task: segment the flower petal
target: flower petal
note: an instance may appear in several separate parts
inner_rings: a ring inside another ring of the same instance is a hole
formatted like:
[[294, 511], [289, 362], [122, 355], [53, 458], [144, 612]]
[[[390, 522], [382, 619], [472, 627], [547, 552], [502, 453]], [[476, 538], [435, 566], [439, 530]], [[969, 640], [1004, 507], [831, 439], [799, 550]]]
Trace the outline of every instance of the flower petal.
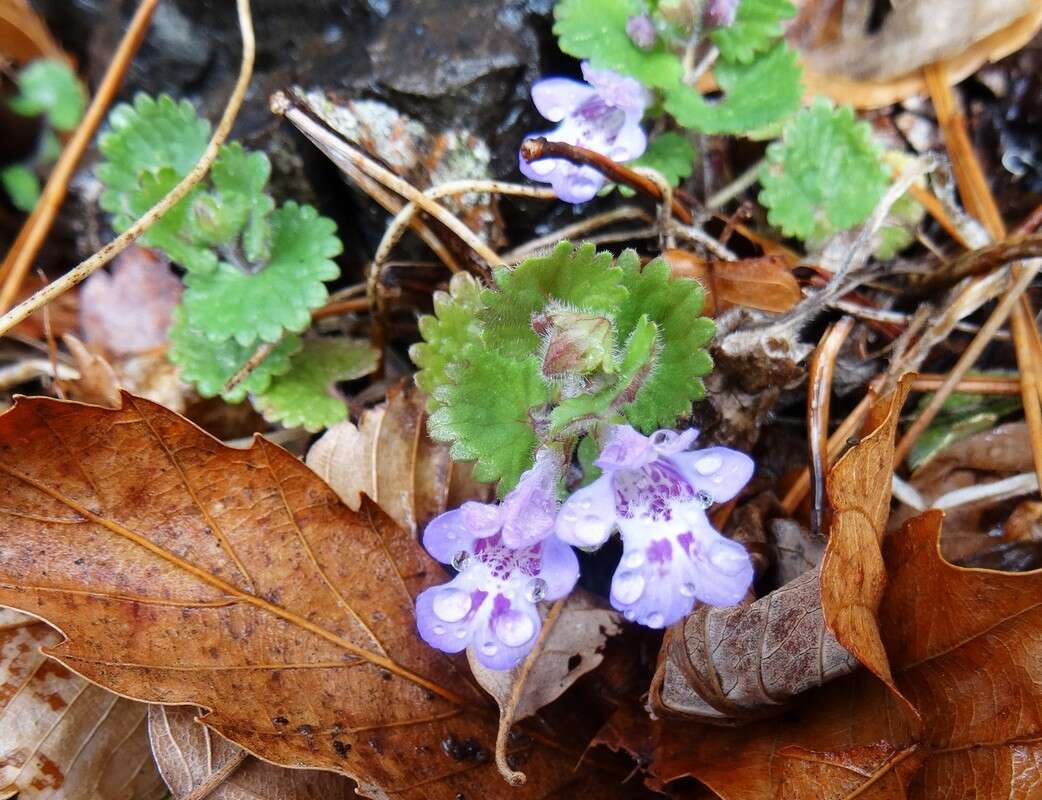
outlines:
[[622, 128], [607, 150], [606, 155], [616, 162], [626, 162], [637, 158], [643, 154], [647, 145], [647, 136], [639, 125], [626, 123]]
[[429, 523], [423, 533], [423, 544], [432, 557], [445, 564], [451, 564], [455, 554], [461, 551], [473, 552], [476, 537], [467, 526], [463, 508], [459, 508], [441, 514]]
[[558, 600], [571, 592], [577, 582], [579, 575], [579, 563], [574, 550], [556, 536], [550, 536], [541, 543], [542, 559], [539, 577], [547, 584], [543, 599], [550, 601]]
[[743, 599], [751, 586], [754, 574], [751, 560], [745, 548], [715, 531], [707, 521], [702, 529], [693, 531], [693, 537], [688, 548], [692, 570], [692, 582], [696, 599], [704, 603], [717, 606], [735, 605]]
[[565, 118], [570, 112], [583, 102], [591, 97], [596, 91], [593, 87], [585, 83], [566, 78], [557, 77], [545, 79], [536, 82], [532, 87], [531, 94], [533, 102], [536, 108], [543, 117], [554, 122], [558, 122]]
[[554, 171], [550, 178], [551, 185], [555, 193], [561, 201], [577, 204], [587, 202], [593, 199], [605, 183], [605, 177], [599, 172], [587, 166], [577, 167], [566, 162], [566, 167]]
[[542, 623], [535, 605], [521, 598], [498, 594], [493, 597], [487, 620], [476, 633], [474, 644], [474, 653], [481, 665], [494, 670], [504, 670], [513, 668], [530, 652], [537, 639]]
[[610, 105], [624, 110], [638, 117], [642, 116], [649, 99], [649, 93], [639, 81], [607, 69], [594, 69], [585, 60], [581, 65], [583, 77], [603, 100]]
[[712, 447], [704, 449], [676, 454], [668, 457], [674, 462], [685, 478], [696, 491], [704, 491], [717, 503], [726, 502], [735, 497], [751, 478], [754, 470], [754, 462], [748, 455], [725, 447]]
[[522, 474], [516, 487], [508, 493], [500, 506], [501, 512], [497, 520], [501, 522], [502, 541], [510, 548], [518, 549], [532, 545], [546, 538], [553, 530], [557, 508], [556, 484], [558, 473], [556, 457], [547, 449], [537, 454], [535, 465]]
[[603, 470], [637, 469], [655, 460], [658, 456], [651, 439], [644, 436], [630, 425], [617, 425], [612, 427], [599, 456], [594, 463]]
[[665, 537], [644, 544], [624, 539], [624, 553], [613, 577], [610, 598], [611, 604], [629, 620], [654, 628], [667, 627], [690, 613], [696, 601], [690, 579], [691, 565], [687, 556], [671, 538]]
[[416, 602], [416, 614], [417, 628], [421, 638], [431, 646], [448, 653], [460, 652], [470, 644], [476, 631], [484, 627], [490, 610], [490, 605], [487, 601], [488, 594], [477, 585], [479, 577], [473, 573], [462, 573], [448, 583], [427, 589], [418, 596]]
[[558, 537], [565, 543], [580, 547], [595, 547], [604, 543], [610, 536], [616, 521], [616, 509], [611, 473], [602, 476], [589, 485], [573, 493], [563, 504], [557, 518], [555, 529]]

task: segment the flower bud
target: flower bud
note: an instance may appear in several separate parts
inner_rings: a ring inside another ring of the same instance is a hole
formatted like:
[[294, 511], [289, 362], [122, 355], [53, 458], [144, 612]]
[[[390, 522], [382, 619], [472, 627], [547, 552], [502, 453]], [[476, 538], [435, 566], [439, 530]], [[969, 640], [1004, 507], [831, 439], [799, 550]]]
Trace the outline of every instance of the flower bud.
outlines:
[[655, 45], [657, 38], [657, 32], [648, 13], [632, 16], [627, 20], [626, 27], [627, 36], [638, 49], [649, 50]]
[[697, 4], [692, 0], [660, 0], [657, 10], [660, 15], [671, 24], [676, 26], [685, 31], [691, 31], [695, 21], [695, 8]]
[[570, 373], [587, 374], [600, 368], [607, 372], [614, 371], [614, 339], [612, 323], [607, 317], [589, 312], [563, 310], [546, 312], [533, 318], [532, 326], [535, 331], [547, 338], [542, 367], [544, 375], [555, 376]]

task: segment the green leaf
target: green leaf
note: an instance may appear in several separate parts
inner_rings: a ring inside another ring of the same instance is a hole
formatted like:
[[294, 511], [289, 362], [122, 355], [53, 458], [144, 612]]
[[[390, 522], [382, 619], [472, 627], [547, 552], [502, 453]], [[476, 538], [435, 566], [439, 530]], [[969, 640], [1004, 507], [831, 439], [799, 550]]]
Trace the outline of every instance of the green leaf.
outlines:
[[608, 415], [613, 415], [619, 404], [631, 400], [650, 371], [654, 362], [658, 338], [656, 325], [643, 314], [632, 331], [623, 350], [617, 378], [611, 385], [595, 393], [581, 394], [563, 401], [550, 413], [550, 436], [559, 436], [568, 426], [576, 426], [585, 431], [594, 423], [607, 420]]
[[750, 63], [756, 55], [767, 50], [783, 33], [781, 22], [795, 14], [796, 7], [787, 0], [742, 0], [738, 5], [736, 16], [731, 26], [715, 29], [708, 35], [719, 49], [722, 57], [725, 61], [746, 64]]
[[696, 154], [694, 148], [684, 135], [673, 132], [667, 132], [653, 139], [642, 156], [628, 163], [628, 167], [646, 167], [654, 169], [661, 173], [673, 186], [677, 186], [685, 178], [691, 174]]
[[561, 50], [577, 58], [589, 60], [594, 68], [609, 69], [634, 77], [647, 87], [670, 88], [680, 83], [684, 71], [679, 58], [660, 41], [650, 50], [639, 49], [630, 39], [626, 32], [626, 24], [629, 18], [646, 10], [641, 0], [563, 0], [554, 7], [555, 21], [554, 32], [558, 37]]
[[881, 162], [880, 151], [873, 141], [869, 124], [857, 121], [850, 107], [835, 108], [820, 98], [814, 105], [803, 110], [786, 126], [782, 140], [768, 146], [767, 159], [760, 176], [763, 187], [758, 199], [769, 209], [768, 220], [786, 235], [807, 239], [820, 239], [863, 222], [881, 198], [888, 184], [888, 174]]
[[3, 168], [0, 172], [0, 182], [9, 196], [13, 205], [19, 210], [27, 213], [33, 210], [40, 195], [40, 184], [35, 172], [22, 165], [16, 164]]
[[801, 71], [794, 51], [782, 41], [764, 55], [747, 65], [720, 62], [713, 72], [724, 95], [723, 99], [714, 103], [707, 100], [689, 86], [679, 84], [667, 92], [665, 108], [681, 125], [711, 134], [737, 134], [763, 128], [788, 116], [799, 108], [802, 89], [800, 78]]
[[523, 356], [537, 352], [540, 339], [531, 327], [532, 316], [553, 302], [575, 309], [613, 312], [627, 294], [621, 284], [622, 272], [613, 265], [610, 252], [597, 253], [593, 244], [584, 244], [574, 248], [569, 242], [560, 242], [549, 255], [527, 259], [515, 268], [499, 267], [494, 275], [499, 291], [488, 290], [483, 293], [485, 332], [485, 340], [488, 345], [510, 355]]
[[169, 334], [170, 342], [169, 359], [180, 366], [182, 379], [194, 385], [201, 396], [207, 398], [221, 395], [224, 400], [233, 403], [241, 402], [250, 393], [258, 393], [267, 388], [273, 376], [285, 373], [290, 369], [290, 356], [301, 347], [300, 338], [288, 335], [278, 345], [246, 378], [229, 392], [223, 393], [223, 386], [247, 363], [257, 347], [243, 347], [232, 340], [214, 341], [187, 325], [184, 318], [184, 308], [179, 306], [173, 310], [173, 323]]
[[477, 480], [487, 482], [500, 481], [499, 492], [503, 494], [513, 488], [522, 472], [531, 467], [537, 443], [531, 420], [532, 410], [549, 402], [549, 389], [541, 376], [539, 359], [533, 356], [517, 361], [473, 344], [464, 353], [453, 383], [439, 388], [437, 400], [443, 405], [429, 417], [429, 430], [433, 439], [453, 444], [450, 453], [454, 460], [475, 460], [474, 475]]
[[680, 416], [690, 413], [692, 403], [705, 395], [702, 377], [712, 370], [712, 360], [704, 349], [716, 330], [713, 321], [700, 316], [703, 306], [703, 289], [697, 281], [685, 278], [672, 278], [669, 266], [661, 259], [656, 259], [641, 269], [639, 258], [633, 250], [627, 250], [618, 259], [629, 296], [619, 308], [616, 319], [620, 336], [629, 336], [640, 324], [645, 315], [657, 325], [659, 342], [654, 369], [641, 385], [633, 401], [622, 409], [631, 424], [647, 433], [661, 427], [672, 427]]
[[243, 253], [250, 262], [266, 261], [270, 254], [271, 236], [269, 218], [274, 208], [274, 201], [264, 192], [271, 173], [270, 161], [263, 152], [246, 151], [237, 141], [222, 147], [219, 155], [213, 166], [210, 176], [215, 188], [218, 215], [223, 215], [225, 242], [243, 232]]
[[83, 115], [87, 100], [86, 93], [76, 74], [65, 62], [52, 59], [40, 59], [31, 62], [20, 71], [17, 79], [19, 94], [10, 101], [10, 106], [16, 113], [27, 116], [47, 115], [50, 124], [57, 130], [70, 131], [78, 125]]
[[231, 337], [246, 347], [259, 339], [270, 342], [278, 341], [284, 331], [301, 332], [310, 326], [310, 312], [327, 301], [328, 293], [323, 281], [337, 278], [340, 270], [332, 259], [343, 250], [333, 221], [320, 215], [310, 206], [288, 202], [271, 214], [272, 242], [271, 259], [264, 269], [251, 274], [223, 261], [212, 274], [189, 273], [185, 279], [187, 290], [183, 298], [187, 323], [216, 341]]
[[906, 193], [895, 202], [876, 235], [878, 243], [873, 254], [876, 259], [889, 260], [915, 241], [915, 230], [925, 215], [925, 209], [911, 195]]
[[602, 470], [594, 463], [599, 456], [601, 447], [594, 433], [590, 433], [582, 438], [577, 446], [576, 453], [582, 472], [582, 479], [580, 483], [580, 489], [590, 484], [602, 474]]
[[424, 341], [413, 345], [408, 353], [419, 370], [415, 375], [416, 385], [427, 394], [427, 411], [433, 413], [440, 405], [436, 397], [439, 388], [450, 384], [453, 371], [467, 346], [481, 340], [482, 327], [478, 318], [482, 305], [480, 284], [468, 273], [458, 272], [451, 279], [448, 292], [438, 291], [433, 296], [434, 314], [420, 317], [419, 329]]
[[[917, 439], [909, 452], [908, 463], [912, 470], [918, 469], [930, 461], [948, 446], [974, 434], [992, 429], [1004, 417], [1020, 409], [1022, 404], [1021, 399], [1016, 397], [992, 397], [980, 395], [953, 393], [945, 402], [935, 420]], [[923, 396], [917, 411], [922, 411], [933, 395]], [[992, 375], [1001, 373], [987, 373]]]
[[368, 341], [359, 340], [322, 338], [306, 341], [302, 350], [292, 357], [290, 370], [273, 378], [267, 388], [254, 398], [254, 405], [268, 421], [280, 423], [287, 427], [303, 427], [310, 431], [318, 431], [347, 418], [347, 406], [344, 400], [334, 395], [332, 390], [334, 382], [359, 378], [374, 371], [377, 361], [377, 353]]
[[[141, 243], [161, 250], [173, 261], [192, 273], [212, 273], [217, 267], [217, 255], [207, 246], [200, 246], [190, 235], [193, 230], [190, 220], [191, 207], [201, 193], [199, 189], [194, 189], [153, 224], [141, 237]], [[172, 167], [166, 167], [141, 175], [137, 192], [127, 196], [127, 214], [117, 214], [113, 220], [113, 227], [118, 231], [123, 231], [166, 195], [181, 179]]]

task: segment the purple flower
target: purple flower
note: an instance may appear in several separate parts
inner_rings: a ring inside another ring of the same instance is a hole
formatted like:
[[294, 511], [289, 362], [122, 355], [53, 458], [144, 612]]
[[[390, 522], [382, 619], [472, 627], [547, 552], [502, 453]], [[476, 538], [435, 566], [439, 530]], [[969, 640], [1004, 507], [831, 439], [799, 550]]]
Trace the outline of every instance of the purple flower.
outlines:
[[579, 568], [574, 551], [552, 534], [556, 509], [557, 464], [551, 453], [543, 452], [501, 504], [467, 503], [434, 519], [424, 531], [423, 544], [433, 557], [460, 570], [450, 582], [426, 590], [417, 597], [417, 626], [422, 639], [432, 646], [452, 654], [473, 645], [478, 660], [489, 669], [511, 669], [532, 649], [542, 624], [536, 605], [540, 600], [556, 600], [570, 593], [578, 578]]
[[705, 511], [713, 502], [724, 502], [734, 497], [751, 477], [754, 462], [746, 455], [724, 447], [687, 451], [698, 432], [692, 429], [680, 434], [662, 429], [647, 438], [629, 426], [615, 426], [596, 463], [604, 472], [596, 481], [566, 499], [557, 518], [556, 532], [563, 541], [581, 547], [595, 547], [605, 542], [617, 525], [623, 539], [623, 554], [612, 581], [610, 601], [626, 618], [657, 629], [672, 624], [690, 613], [696, 601], [714, 605], [732, 605], [742, 600], [752, 582], [752, 564], [744, 548], [713, 530]]
[[[648, 139], [639, 124], [648, 101], [648, 93], [638, 81], [607, 70], [594, 70], [586, 61], [581, 66], [585, 83], [565, 78], [550, 78], [539, 81], [532, 87], [532, 99], [539, 113], [550, 121], [560, 123], [556, 129], [543, 133], [533, 133], [528, 136], [544, 136], [549, 140], [585, 147], [621, 162], [632, 160], [644, 152]], [[576, 165], [563, 159], [545, 159], [529, 163], [523, 158], [519, 158], [520, 171], [532, 180], [549, 183], [559, 198], [567, 202], [579, 203], [591, 200], [605, 183], [604, 175], [591, 167]]]

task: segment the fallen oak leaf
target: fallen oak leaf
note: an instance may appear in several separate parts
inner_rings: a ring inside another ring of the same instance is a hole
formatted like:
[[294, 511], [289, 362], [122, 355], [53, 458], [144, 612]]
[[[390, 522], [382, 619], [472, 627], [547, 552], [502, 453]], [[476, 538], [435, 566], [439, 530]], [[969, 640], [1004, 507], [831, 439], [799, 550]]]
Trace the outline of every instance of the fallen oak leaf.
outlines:
[[594, 595], [577, 588], [567, 597], [555, 602], [543, 616], [543, 625], [533, 649], [521, 664], [510, 670], [491, 670], [485, 667], [468, 650], [468, 659], [475, 679], [496, 701], [500, 709], [499, 727], [495, 749], [495, 759], [500, 772], [511, 785], [520, 786], [526, 782], [526, 774], [511, 767], [507, 752], [510, 731], [514, 724], [534, 714], [559, 697], [577, 680], [597, 667], [603, 659], [602, 649], [608, 637], [620, 632], [622, 620], [619, 614], [607, 608]]
[[[413, 604], [417, 592], [441, 579], [439, 568], [411, 537], [367, 499], [353, 513], [302, 462], [260, 437], [249, 449], [228, 448], [165, 408], [124, 393], [122, 408], [113, 410], [41, 398], [22, 398], [0, 418], [0, 464], [8, 489], [0, 515], [0, 601], [54, 622], [68, 638], [48, 652], [78, 673], [123, 695], [155, 702], [204, 706], [204, 723], [255, 755], [285, 766], [329, 769], [352, 777], [368, 797], [445, 799], [496, 796], [503, 784], [488, 756], [495, 738], [495, 715], [456, 661], [422, 643], [415, 631]], [[530, 784], [514, 794], [523, 800], [581, 786], [606, 797], [622, 796], [614, 778], [588, 766], [573, 772], [577, 758], [552, 740], [534, 735], [527, 746]]]
[[222, 737], [212, 734], [208, 727], [195, 720], [201, 710], [187, 706], [150, 705], [148, 713], [148, 730], [157, 766], [175, 800], [206, 797], [210, 800], [345, 800], [356, 796], [352, 782], [335, 773], [313, 770], [291, 770], [261, 761]]
[[59, 643], [62, 635], [41, 621], [8, 609], [0, 609], [0, 798], [17, 794], [20, 800], [34, 800], [45, 797], [67, 800], [160, 800], [165, 790], [152, 762], [146, 730], [147, 705], [118, 697], [90, 684], [41, 652], [40, 647]]

